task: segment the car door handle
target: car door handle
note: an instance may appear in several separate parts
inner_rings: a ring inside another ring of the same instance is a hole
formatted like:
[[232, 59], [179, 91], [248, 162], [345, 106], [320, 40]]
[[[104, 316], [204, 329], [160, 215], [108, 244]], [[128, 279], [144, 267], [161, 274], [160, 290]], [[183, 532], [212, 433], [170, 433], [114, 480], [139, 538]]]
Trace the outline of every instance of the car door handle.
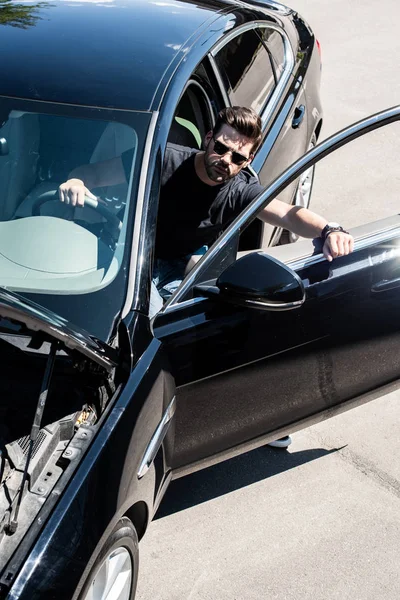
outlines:
[[305, 105], [301, 105], [295, 108], [294, 115], [292, 122], [292, 128], [298, 128], [302, 122], [305, 114]]
[[400, 277], [388, 280], [383, 280], [373, 285], [371, 289], [372, 292], [376, 293], [388, 291], [400, 287]]

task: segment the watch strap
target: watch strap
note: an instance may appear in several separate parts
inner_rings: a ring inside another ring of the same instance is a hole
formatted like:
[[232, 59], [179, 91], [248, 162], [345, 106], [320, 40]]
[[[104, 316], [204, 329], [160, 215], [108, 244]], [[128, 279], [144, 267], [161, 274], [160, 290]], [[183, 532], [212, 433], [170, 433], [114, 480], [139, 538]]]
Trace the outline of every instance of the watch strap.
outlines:
[[336, 232], [340, 232], [348, 234], [349, 232], [345, 230], [342, 226], [338, 225], [337, 226], [329, 225], [329, 222], [323, 229], [321, 233], [321, 237], [324, 242], [325, 242], [328, 236], [332, 233]]

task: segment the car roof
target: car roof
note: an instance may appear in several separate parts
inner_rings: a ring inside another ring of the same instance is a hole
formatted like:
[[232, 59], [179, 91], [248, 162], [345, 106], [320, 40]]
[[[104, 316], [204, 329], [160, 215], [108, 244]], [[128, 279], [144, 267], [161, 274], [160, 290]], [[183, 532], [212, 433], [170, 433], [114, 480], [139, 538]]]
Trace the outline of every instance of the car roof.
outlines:
[[0, 69], [0, 95], [82, 105], [141, 110], [148, 110], [162, 78], [174, 59], [183, 54], [185, 46], [191, 38], [195, 39], [203, 28], [225, 11], [241, 5], [233, 0], [59, 0], [20, 3], [16, 0], [1, 8], [0, 18], [2, 59]]

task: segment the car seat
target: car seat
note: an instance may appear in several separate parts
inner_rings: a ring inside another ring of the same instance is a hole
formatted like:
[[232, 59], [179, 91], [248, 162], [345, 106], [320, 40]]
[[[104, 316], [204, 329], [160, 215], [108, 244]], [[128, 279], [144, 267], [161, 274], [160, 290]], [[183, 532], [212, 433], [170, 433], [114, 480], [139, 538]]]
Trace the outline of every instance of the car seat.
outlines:
[[38, 119], [37, 115], [18, 111], [11, 111], [9, 118], [0, 130], [0, 136], [7, 141], [8, 153], [0, 157], [0, 220], [3, 221], [11, 219], [17, 208], [35, 184], [37, 163], [39, 158], [38, 150], [40, 137]]
[[[200, 149], [205, 135], [203, 119], [201, 108], [196, 94], [189, 85], [178, 104], [168, 137], [168, 141], [175, 144], [192, 148]], [[199, 130], [199, 126], [202, 127], [202, 131]]]
[[168, 139], [169, 142], [182, 146], [199, 149], [201, 148], [201, 136], [197, 127], [189, 120], [181, 117], [175, 116], [170, 131]]

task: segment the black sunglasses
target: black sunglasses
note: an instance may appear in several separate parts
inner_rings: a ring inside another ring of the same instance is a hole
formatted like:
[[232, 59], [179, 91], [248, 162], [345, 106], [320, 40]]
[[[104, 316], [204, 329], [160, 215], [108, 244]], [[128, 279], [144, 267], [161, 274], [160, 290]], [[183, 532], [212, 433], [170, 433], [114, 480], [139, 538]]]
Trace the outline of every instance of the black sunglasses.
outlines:
[[216, 154], [220, 155], [224, 155], [231, 152], [231, 160], [235, 165], [239, 166], [250, 159], [252, 157], [246, 157], [239, 153], [231, 149], [223, 143], [217, 140], [213, 136], [214, 146], [214, 150]]

